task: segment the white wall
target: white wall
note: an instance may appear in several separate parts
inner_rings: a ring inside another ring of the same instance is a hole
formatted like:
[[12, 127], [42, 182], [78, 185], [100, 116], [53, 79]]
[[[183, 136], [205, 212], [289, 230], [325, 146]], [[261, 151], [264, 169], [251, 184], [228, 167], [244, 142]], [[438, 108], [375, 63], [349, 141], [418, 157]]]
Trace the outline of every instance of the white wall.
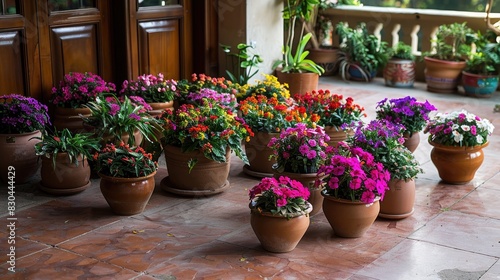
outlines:
[[254, 77], [254, 80], [263, 78], [261, 73], [271, 74], [273, 72], [272, 65], [277, 59], [282, 59], [283, 33], [283, 21], [282, 16], [283, 4], [283, 0], [247, 0], [247, 17], [246, 21], [247, 29], [247, 44], [255, 43], [255, 47], [254, 51], [262, 57], [264, 61], [259, 68], [259, 74]]

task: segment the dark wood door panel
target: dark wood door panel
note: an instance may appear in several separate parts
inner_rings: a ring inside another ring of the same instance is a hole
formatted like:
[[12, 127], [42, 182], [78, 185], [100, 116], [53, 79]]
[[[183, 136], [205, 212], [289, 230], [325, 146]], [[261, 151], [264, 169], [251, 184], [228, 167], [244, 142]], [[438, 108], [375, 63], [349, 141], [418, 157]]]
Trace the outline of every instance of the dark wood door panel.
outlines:
[[25, 94], [24, 81], [23, 58], [24, 58], [21, 41], [22, 35], [22, 31], [10, 31], [6, 32], [0, 32], [0, 95], [8, 94], [12, 93]]
[[175, 19], [171, 20], [164, 20], [144, 22], [139, 22], [139, 54], [141, 58], [139, 62], [139, 68], [142, 74], [154, 74], [163, 73], [167, 78], [180, 79], [181, 72], [180, 65], [180, 37], [179, 20]]
[[86, 72], [99, 73], [97, 38], [96, 25], [90, 24], [92, 25], [84, 25], [65, 27], [51, 28], [51, 53], [53, 77], [57, 80], [61, 80], [64, 75], [70, 72]]

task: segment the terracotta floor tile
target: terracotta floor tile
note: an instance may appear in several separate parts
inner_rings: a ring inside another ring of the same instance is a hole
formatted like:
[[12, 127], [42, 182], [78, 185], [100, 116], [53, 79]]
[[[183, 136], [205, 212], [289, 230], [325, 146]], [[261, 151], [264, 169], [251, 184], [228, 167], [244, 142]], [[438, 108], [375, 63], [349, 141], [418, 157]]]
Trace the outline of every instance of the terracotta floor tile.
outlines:
[[[356, 273], [356, 275], [388, 280], [413, 279], [477, 279], [487, 271], [498, 259], [480, 254], [476, 254], [439, 245], [415, 240], [405, 240], [381, 257]], [[467, 276], [474, 276], [470, 278]]]
[[500, 279], [500, 260], [496, 260], [498, 261], [481, 277], [481, 280], [496, 280]]
[[425, 241], [454, 248], [472, 252], [496, 257], [500, 257], [500, 220], [496, 219], [482, 217], [470, 214], [466, 214], [456, 211], [446, 211], [441, 214], [408, 237], [412, 239]]
[[500, 190], [490, 189], [481, 187], [477, 189], [469, 194], [462, 200], [461, 200], [451, 207], [453, 209], [465, 213], [473, 214], [479, 216], [500, 219], [500, 207], [496, 207], [496, 206], [500, 200]]
[[82, 256], [56, 248], [50, 248], [18, 260], [15, 273], [6, 272], [6, 265], [0, 266], [0, 273], [3, 279], [95, 279], [107, 279], [111, 280], [118, 279], [131, 279], [139, 274], [130, 270], [93, 259]]
[[452, 206], [458, 201], [464, 198], [476, 188], [472, 183], [467, 184], [463, 185], [450, 185], [442, 183], [429, 180], [421, 179], [417, 179], [416, 184], [416, 193], [415, 204], [420, 206], [427, 207], [434, 209], [440, 209], [442, 210], [450, 208]]
[[121, 217], [113, 214], [105, 201], [96, 201], [82, 205], [76, 205], [67, 201], [58, 200], [54, 200], [44, 204], [19, 212], [17, 215], [19, 223], [18, 236], [31, 240], [54, 245], [85, 233], [100, 226], [105, 225], [120, 220]]

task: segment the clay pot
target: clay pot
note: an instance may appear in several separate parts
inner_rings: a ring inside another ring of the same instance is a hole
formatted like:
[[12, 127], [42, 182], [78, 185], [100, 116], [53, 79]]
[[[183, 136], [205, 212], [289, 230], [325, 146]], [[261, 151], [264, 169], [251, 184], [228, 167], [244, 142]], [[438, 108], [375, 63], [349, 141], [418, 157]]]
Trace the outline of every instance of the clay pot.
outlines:
[[380, 211], [378, 216], [383, 218], [390, 219], [402, 219], [408, 217], [412, 215], [414, 211], [415, 193], [415, 182], [413, 179], [408, 181], [402, 180], [391, 179], [388, 184], [389, 190], [385, 192], [384, 199], [380, 203]]
[[392, 87], [405, 88], [413, 87], [415, 79], [416, 73], [416, 69], [415, 62], [411, 60], [397, 59], [390, 59], [386, 65], [383, 72], [384, 79], [385, 81], [385, 85]]
[[347, 140], [348, 136], [348, 132], [345, 131], [339, 128], [332, 126], [325, 126], [324, 129], [326, 134], [330, 137], [330, 141], [327, 143], [331, 146], [335, 146], [340, 142]]
[[[190, 196], [203, 195], [211, 195], [219, 193], [229, 188], [230, 185], [227, 179], [229, 175], [230, 167], [230, 148], [226, 152], [226, 162], [220, 163], [206, 158], [202, 152], [198, 151], [186, 152], [182, 152], [181, 148], [170, 145], [164, 146], [164, 152], [169, 176], [168, 176], [161, 181], [161, 186], [165, 191], [177, 194]], [[189, 172], [188, 161], [193, 160], [197, 162], [193, 169]]]
[[43, 156], [42, 158], [41, 177], [40, 188], [44, 191], [51, 194], [57, 194], [66, 195], [78, 193], [84, 190], [90, 186], [90, 180], [91, 170], [87, 161], [87, 159], [80, 156], [78, 158], [78, 166], [70, 161], [67, 153], [58, 153], [56, 157], [56, 162], [54, 167], [52, 155], [49, 157]]
[[156, 171], [151, 174], [143, 177], [129, 178], [123, 178], [107, 176], [102, 174], [98, 174], [101, 178], [100, 185], [101, 192], [108, 203], [113, 212], [119, 215], [135, 215], [143, 212], [155, 188], [155, 181], [154, 177]]
[[90, 117], [91, 113], [90, 109], [85, 107], [79, 108], [70, 108], [56, 107], [54, 111], [53, 121], [53, 125], [59, 130], [64, 130], [62, 129], [66, 128], [74, 133], [81, 133], [87, 131], [83, 124], [83, 117]]
[[408, 135], [410, 134], [404, 134], [403, 136], [405, 140], [405, 142], [403, 143], [403, 147], [404, 146], [413, 153], [418, 147], [418, 146], [420, 142], [420, 136], [419, 132], [413, 132], [411, 136]]
[[458, 91], [458, 84], [460, 80], [460, 76], [462, 71], [466, 65], [466, 61], [449, 61], [436, 59], [428, 57], [425, 57], [425, 78], [427, 85], [427, 90], [431, 92], [440, 93], [453, 93]]
[[431, 159], [438, 171], [440, 177], [445, 183], [454, 184], [465, 184], [473, 180], [476, 172], [481, 165], [484, 159], [483, 149], [490, 143], [488, 142], [480, 146], [468, 147], [445, 146], [429, 141], [429, 142], [433, 147], [431, 151]]
[[[251, 210], [251, 217], [250, 222], [253, 230], [260, 242], [263, 248], [268, 251], [276, 253], [291, 252], [298, 244], [308, 228], [310, 223], [310, 219], [309, 214], [302, 214], [289, 218], [278, 215], [273, 215], [269, 212], [261, 212], [250, 206]], [[308, 213], [312, 210], [312, 206], [305, 212]]]
[[376, 219], [380, 209], [380, 204], [378, 198], [371, 204], [366, 204], [362, 202], [355, 202], [348, 200], [335, 198], [322, 193], [324, 197], [323, 206], [323, 211], [335, 234], [340, 237], [354, 238], [363, 236]]
[[[1, 178], [3, 182], [10, 182], [9, 177], [13, 177], [16, 184], [22, 184], [28, 182], [37, 172], [40, 165], [34, 147], [41, 140], [31, 139], [35, 137], [41, 137], [41, 132], [38, 130], [33, 132], [20, 134], [0, 134], [0, 155], [2, 156], [2, 160], [0, 160]], [[10, 170], [9, 167], [13, 167]]]
[[276, 163], [276, 159], [269, 160], [269, 156], [273, 155], [273, 150], [266, 146], [273, 137], [279, 137], [279, 133], [256, 132], [254, 136], [250, 138], [250, 141], [245, 143], [245, 152], [247, 156], [248, 160], [250, 164], [243, 167], [243, 171], [248, 175], [258, 177], [272, 177], [274, 171], [272, 167]]
[[296, 94], [304, 94], [307, 92], [317, 91], [319, 80], [319, 75], [316, 73], [284, 73], [277, 70], [276, 75], [280, 83], [284, 83], [288, 84], [289, 88], [290, 95], [292, 96]]
[[174, 108], [174, 101], [169, 101], [171, 102], [158, 102], [148, 103], [152, 108], [153, 109], [147, 112], [153, 117], [156, 117], [160, 115], [166, 110], [173, 110]]

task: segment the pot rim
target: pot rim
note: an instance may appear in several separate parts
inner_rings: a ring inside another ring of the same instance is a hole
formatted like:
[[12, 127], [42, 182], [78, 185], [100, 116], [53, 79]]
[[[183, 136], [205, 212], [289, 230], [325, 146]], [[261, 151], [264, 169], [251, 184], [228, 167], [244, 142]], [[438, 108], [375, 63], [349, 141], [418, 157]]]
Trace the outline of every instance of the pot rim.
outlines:
[[336, 201], [341, 203], [356, 204], [358, 205], [359, 204], [370, 206], [370, 205], [379, 201], [380, 201], [380, 196], [376, 196], [373, 202], [371, 203], [366, 203], [359, 201], [352, 201], [347, 199], [337, 198], [330, 195], [324, 193], [324, 191], [322, 191], [321, 194], [325, 199]]
[[140, 177], [132, 177], [128, 178], [120, 177], [116, 177], [105, 175], [99, 172], [98, 173], [99, 177], [109, 180], [117, 182], [129, 181], [132, 180], [139, 181], [148, 179], [154, 176], [157, 172], [157, 170], [155, 170], [155, 171], [148, 175]]
[[429, 139], [428, 138], [428, 143], [432, 146], [442, 149], [446, 150], [450, 150], [454, 151], [458, 150], [465, 151], [470, 151], [484, 148], [488, 146], [489, 145], [489, 141], [488, 141], [481, 145], [473, 146], [453, 146], [445, 145], [437, 143], [434, 142]]

